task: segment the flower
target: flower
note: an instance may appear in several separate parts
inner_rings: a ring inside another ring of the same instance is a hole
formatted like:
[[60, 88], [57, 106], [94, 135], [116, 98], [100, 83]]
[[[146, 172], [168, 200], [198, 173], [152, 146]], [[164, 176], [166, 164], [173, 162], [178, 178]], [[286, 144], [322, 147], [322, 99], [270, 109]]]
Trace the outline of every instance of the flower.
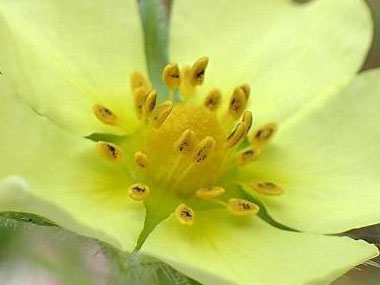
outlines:
[[124, 251], [138, 250], [160, 259], [187, 275], [205, 284], [297, 284], [332, 281], [351, 268], [379, 254], [375, 246], [348, 238], [327, 235], [380, 222], [378, 207], [380, 201], [378, 168], [380, 155], [377, 141], [380, 137], [378, 96], [380, 72], [376, 70], [356, 75], [370, 44], [372, 29], [369, 11], [362, 0], [316, 0], [304, 5], [278, 0], [235, 0], [232, 6], [231, 1], [175, 0], [172, 13], [170, 41], [170, 62], [163, 71], [163, 79], [174, 101], [157, 102], [157, 93], [148, 79], [141, 28], [135, 0], [90, 1], [26, 0], [0, 0], [0, 17], [1, 115], [0, 210], [5, 211], [30, 212], [47, 218], [76, 233], [105, 241]]

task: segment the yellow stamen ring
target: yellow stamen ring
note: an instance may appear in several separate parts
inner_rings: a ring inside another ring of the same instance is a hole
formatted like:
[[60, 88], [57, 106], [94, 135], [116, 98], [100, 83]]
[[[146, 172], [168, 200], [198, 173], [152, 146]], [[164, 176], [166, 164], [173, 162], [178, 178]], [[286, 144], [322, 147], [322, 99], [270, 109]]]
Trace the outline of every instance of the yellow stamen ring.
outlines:
[[155, 112], [153, 113], [152, 124], [153, 128], [159, 128], [167, 118], [170, 114], [173, 108], [173, 103], [170, 101], [166, 101], [156, 108]]
[[150, 188], [146, 185], [140, 183], [136, 183], [136, 184], [131, 185], [128, 190], [128, 194], [130, 198], [137, 201], [141, 201], [148, 197], [148, 196], [150, 192]]
[[170, 63], [166, 65], [163, 71], [162, 78], [162, 79], [166, 86], [170, 89], [174, 89], [179, 87], [181, 83], [180, 70], [177, 64], [173, 63]]
[[272, 196], [277, 196], [283, 194], [284, 192], [283, 188], [271, 182], [258, 182], [250, 185], [251, 188], [258, 193], [261, 194]]
[[278, 128], [277, 124], [275, 123], [269, 123], [262, 126], [254, 132], [251, 138], [251, 143], [255, 145], [263, 145], [267, 143], [273, 136], [277, 130]]
[[250, 91], [251, 93], [250, 86], [248, 84], [244, 84], [239, 87], [243, 90], [246, 97], [247, 102], [250, 96]]
[[247, 99], [245, 94], [242, 88], [238, 87], [237, 89], [236, 87], [231, 98], [230, 104], [229, 107], [229, 114], [235, 119], [239, 119], [239, 118], [245, 109], [247, 104]]
[[142, 118], [144, 111], [144, 105], [147, 97], [150, 91], [145, 87], [139, 87], [134, 90], [133, 95], [134, 98], [136, 111], [138, 115], [138, 117]]
[[227, 210], [232, 214], [238, 216], [242, 216], [253, 215], [257, 214], [259, 210], [259, 206], [247, 200], [235, 198], [233, 198], [228, 201], [227, 206]]
[[118, 121], [116, 115], [109, 109], [101, 105], [97, 104], [96, 103], [93, 107], [93, 111], [96, 117], [102, 122], [109, 125], [117, 125]]
[[106, 142], [102, 141], [98, 141], [96, 145], [96, 147], [98, 151], [101, 156], [107, 159], [115, 162], [119, 162], [122, 161], [122, 149], [117, 146], [111, 143]]
[[209, 59], [207, 58], [209, 57], [202, 57], [196, 61], [193, 65], [190, 70], [190, 84], [193, 86], [202, 85], [204, 80], [205, 71], [207, 67]]
[[261, 149], [257, 148], [251, 148], [242, 152], [238, 155], [238, 162], [239, 166], [243, 166], [250, 162], [254, 161], [255, 160], [259, 157], [261, 153]]
[[193, 225], [195, 216], [194, 211], [189, 207], [184, 204], [180, 204], [175, 210], [175, 215], [179, 223], [182, 225], [190, 226]]
[[220, 90], [218, 89], [215, 89], [211, 90], [205, 99], [204, 104], [204, 106], [210, 110], [210, 111], [214, 111], [219, 107], [221, 103], [221, 99], [222, 95]]
[[196, 141], [196, 136], [194, 131], [188, 129], [184, 131], [175, 143], [175, 149], [179, 152], [184, 154], [185, 153], [189, 153], [194, 149]]
[[211, 187], [207, 187], [198, 189], [196, 192], [196, 197], [203, 200], [209, 200], [221, 197], [225, 192], [225, 189], [221, 187], [217, 186], [213, 186]]
[[149, 164], [148, 158], [146, 154], [140, 151], [137, 151], [134, 156], [135, 160], [136, 163], [139, 168], [144, 169], [148, 168], [148, 162]]
[[239, 123], [238, 124], [231, 134], [227, 137], [226, 144], [227, 147], [230, 148], [234, 147], [236, 145], [242, 140], [246, 133], [246, 127], [245, 123], [241, 123], [243, 122]]
[[246, 125], [246, 134], [248, 133], [251, 128], [253, 123], [253, 119], [252, 112], [250, 111], [245, 111], [242, 118], [242, 123], [243, 121]]
[[214, 138], [209, 136], [205, 138], [198, 144], [196, 154], [194, 161], [197, 164], [201, 164], [205, 162], [210, 155], [215, 146], [216, 142]]
[[144, 104], [143, 113], [144, 111], [144, 115], [147, 119], [150, 116], [154, 109], [156, 105], [157, 93], [155, 89], [152, 89], [148, 94], [145, 100]]
[[133, 92], [138, 88], [143, 87], [146, 89], [150, 89], [150, 84], [146, 77], [141, 73], [136, 71], [131, 74], [131, 91]]

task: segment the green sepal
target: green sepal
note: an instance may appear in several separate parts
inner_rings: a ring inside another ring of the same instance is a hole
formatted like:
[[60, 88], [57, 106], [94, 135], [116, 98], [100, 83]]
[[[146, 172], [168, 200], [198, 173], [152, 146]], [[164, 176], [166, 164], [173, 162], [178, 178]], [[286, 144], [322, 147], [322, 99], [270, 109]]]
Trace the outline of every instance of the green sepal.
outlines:
[[30, 223], [41, 226], [51, 226], [58, 227], [55, 223], [43, 217], [34, 214], [21, 212], [15, 212], [9, 211], [11, 212], [1, 212], [0, 215], [0, 219], [5, 219], [18, 221], [19, 222]]
[[149, 76], [158, 93], [158, 100], [163, 101], [167, 96], [167, 90], [161, 79], [162, 70], [168, 62], [168, 22], [163, 5], [162, 5], [161, 1], [153, 0], [142, 0], [140, 4], [140, 11], [144, 34], [145, 50], [148, 68]]

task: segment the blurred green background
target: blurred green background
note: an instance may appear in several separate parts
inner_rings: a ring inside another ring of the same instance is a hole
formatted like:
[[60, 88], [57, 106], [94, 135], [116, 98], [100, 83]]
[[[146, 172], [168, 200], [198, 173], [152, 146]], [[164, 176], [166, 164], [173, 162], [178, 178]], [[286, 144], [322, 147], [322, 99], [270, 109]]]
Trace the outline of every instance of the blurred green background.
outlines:
[[[156, 283], [150, 279], [142, 279], [148, 275], [152, 276], [162, 284], [195, 284], [194, 282], [183, 277], [171, 268], [155, 262], [147, 264], [144, 268], [138, 266], [140, 261], [133, 257], [125, 264], [119, 264], [122, 257], [108, 258], [111, 251], [110, 249], [104, 250], [105, 246], [55, 227], [47, 227], [18, 222], [0, 217], [0, 285], [72, 285], [93, 284], [97, 285], [108, 284], [145, 284], [149, 285]], [[334, 285], [370, 285], [380, 284], [380, 258], [352, 270], [334, 283]], [[363, 69], [375, 68], [380, 66], [380, 0], [367, 0], [372, 12], [375, 24], [375, 36], [371, 50], [365, 63]], [[361, 238], [380, 246], [380, 226], [374, 226], [354, 231], [347, 234], [355, 238]], [[119, 268], [124, 266], [131, 268], [130, 273], [135, 276], [122, 276]], [[170, 0], [162, 0], [169, 14]], [[152, 271], [145, 274], [146, 268]]]

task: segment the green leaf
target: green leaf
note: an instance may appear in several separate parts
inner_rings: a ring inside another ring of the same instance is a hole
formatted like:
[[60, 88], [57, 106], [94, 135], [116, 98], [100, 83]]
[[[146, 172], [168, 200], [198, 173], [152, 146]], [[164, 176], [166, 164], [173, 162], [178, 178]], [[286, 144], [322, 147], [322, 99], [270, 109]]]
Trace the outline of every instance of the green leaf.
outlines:
[[142, 23], [144, 32], [145, 50], [147, 61], [149, 76], [159, 95], [159, 100], [162, 100], [166, 98], [167, 90], [161, 79], [161, 74], [164, 67], [168, 62], [168, 18], [165, 14], [165, 11], [161, 1], [157, 0], [142, 0], [140, 4], [140, 10]]

